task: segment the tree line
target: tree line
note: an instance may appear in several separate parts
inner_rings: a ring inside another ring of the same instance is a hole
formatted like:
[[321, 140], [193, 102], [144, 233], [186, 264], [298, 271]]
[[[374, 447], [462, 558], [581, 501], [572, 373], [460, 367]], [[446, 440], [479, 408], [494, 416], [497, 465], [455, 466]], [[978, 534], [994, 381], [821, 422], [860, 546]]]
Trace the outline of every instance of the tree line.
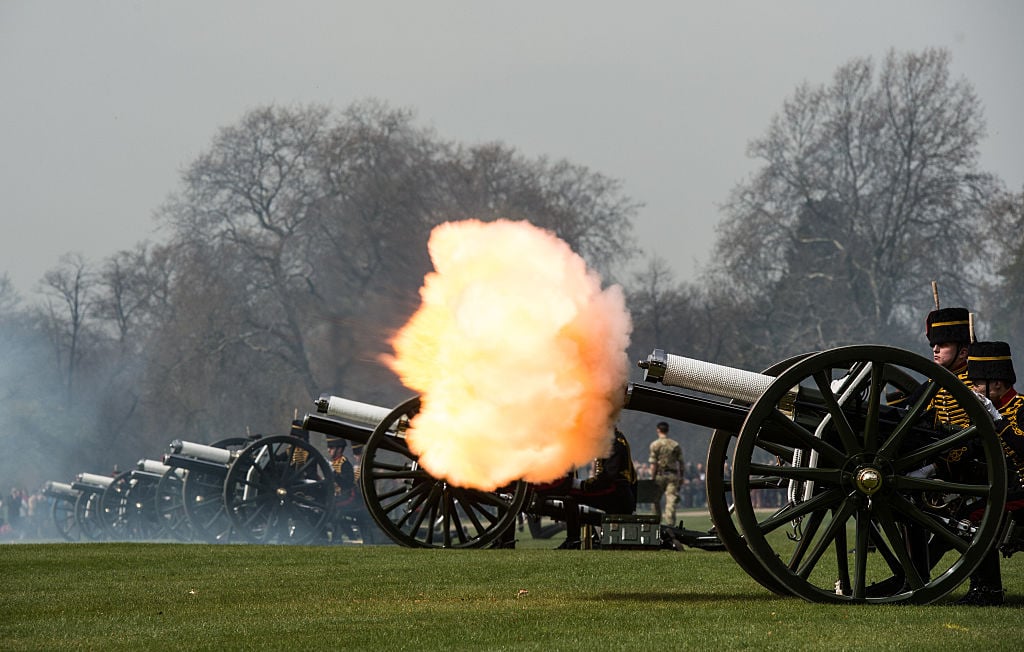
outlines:
[[[216, 134], [207, 149], [183, 171], [180, 182], [155, 215], [162, 237], [96, 262], [69, 253], [43, 276], [36, 297], [20, 297], [6, 276], [0, 276], [0, 350], [2, 354], [0, 476], [29, 484], [159, 455], [173, 438], [206, 442], [237, 434], [283, 432], [295, 411], [306, 412], [317, 394], [328, 392], [387, 406], [409, 394], [378, 361], [389, 337], [416, 309], [422, 276], [430, 269], [425, 242], [433, 226], [452, 219], [526, 219], [557, 234], [609, 281], [624, 285], [634, 321], [632, 360], [656, 349], [755, 370], [796, 354], [851, 343], [885, 343], [923, 351], [923, 321], [932, 300], [929, 281], [938, 280], [944, 305], [966, 305], [978, 312], [984, 339], [1022, 340], [1024, 194], [979, 168], [978, 147], [986, 135], [981, 103], [967, 80], [951, 78], [947, 51], [929, 50], [849, 61], [826, 83], [798, 87], [747, 151], [761, 166], [724, 200], [716, 245], [702, 275], [679, 281], [665, 260], [641, 258], [631, 227], [642, 204], [623, 193], [621, 182], [566, 160], [526, 157], [502, 142], [468, 145], [448, 141], [417, 123], [412, 111], [369, 100], [339, 110], [322, 105], [257, 107]], [[642, 458], [652, 429], [642, 416], [632, 416], [635, 455]], [[698, 434], [689, 459], [703, 457]]]

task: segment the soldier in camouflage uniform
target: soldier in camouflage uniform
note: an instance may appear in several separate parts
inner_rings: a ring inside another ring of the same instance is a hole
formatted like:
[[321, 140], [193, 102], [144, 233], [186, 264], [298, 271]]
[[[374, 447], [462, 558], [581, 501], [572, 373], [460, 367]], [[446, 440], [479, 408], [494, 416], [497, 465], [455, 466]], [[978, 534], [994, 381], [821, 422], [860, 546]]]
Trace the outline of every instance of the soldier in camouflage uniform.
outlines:
[[[675, 440], [668, 438], [669, 424], [663, 421], [656, 424], [657, 439], [650, 444], [649, 455], [652, 476], [659, 490], [659, 495], [655, 503], [655, 513], [663, 525], [676, 526], [676, 507], [679, 497], [679, 491], [683, 482], [684, 459], [680, 445]], [[662, 506], [662, 499], [664, 499], [664, 510]]]
[[[1009, 345], [1005, 342], [978, 342], [971, 345], [968, 358], [968, 376], [975, 391], [998, 410], [998, 416], [995, 420], [995, 428], [1005, 453], [1007, 465], [1008, 491], [1007, 510], [1024, 508], [1024, 425], [1018, 420], [1024, 418], [1024, 398], [1014, 390], [1015, 377]], [[975, 606], [996, 606], [1003, 604], [1004, 594], [1001, 579], [998, 546], [993, 546], [971, 578], [969, 591], [957, 604]], [[980, 519], [983, 510], [979, 509], [968, 517], [972, 520]]]

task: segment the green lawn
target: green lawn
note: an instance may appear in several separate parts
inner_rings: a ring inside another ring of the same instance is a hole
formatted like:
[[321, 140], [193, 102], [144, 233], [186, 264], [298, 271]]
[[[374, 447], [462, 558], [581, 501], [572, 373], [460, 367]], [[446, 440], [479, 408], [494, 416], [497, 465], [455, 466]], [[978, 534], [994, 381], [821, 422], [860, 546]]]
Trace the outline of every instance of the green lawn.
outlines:
[[523, 541], [516, 550], [415, 550], [390, 546], [278, 547], [238, 545], [138, 544], [29, 544], [0, 546], [0, 650], [223, 650], [690, 650], [776, 649], [781, 650], [971, 650], [1020, 649], [1024, 638], [1024, 567], [1018, 557], [1002, 562], [1009, 604], [1001, 608], [963, 608], [945, 604], [924, 607], [819, 605], [772, 595], [746, 576], [726, 553], [698, 551], [555, 551], [558, 540]]

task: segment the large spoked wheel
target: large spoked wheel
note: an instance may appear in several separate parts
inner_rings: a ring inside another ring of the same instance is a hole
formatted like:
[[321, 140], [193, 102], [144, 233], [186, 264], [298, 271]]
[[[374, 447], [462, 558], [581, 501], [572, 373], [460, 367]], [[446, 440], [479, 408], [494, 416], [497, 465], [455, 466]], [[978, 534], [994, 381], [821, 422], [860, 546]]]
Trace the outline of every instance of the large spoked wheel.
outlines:
[[[736, 443], [736, 432], [716, 428], [711, 435], [706, 462], [706, 479], [707, 505], [717, 536], [733, 559], [749, 576], [770, 591], [782, 595], [790, 595], [789, 591], [768, 572], [750, 550], [740, 532], [734, 518], [731, 478], [727, 477], [727, 465]], [[802, 355], [779, 362], [765, 370], [763, 374], [775, 376], [807, 355]], [[776, 497], [781, 487], [764, 487], [775, 490]], [[734, 400], [733, 404], [740, 403]]]
[[420, 397], [414, 397], [401, 404], [380, 422], [369, 438], [363, 452], [360, 474], [361, 488], [370, 513], [380, 528], [396, 543], [409, 547], [448, 548], [473, 548], [484, 547], [496, 541], [506, 529], [512, 527], [527, 498], [528, 485], [521, 481], [493, 492], [456, 487], [427, 473], [418, 463], [418, 456], [411, 452], [397, 426], [401, 419], [410, 419], [419, 411]]
[[[223, 496], [228, 466], [222, 469], [212, 470], [190, 470], [184, 478], [182, 492], [184, 511], [191, 527], [197, 538], [210, 543], [228, 543], [232, 541], [234, 533], [231, 521], [226, 511]], [[233, 451], [240, 450], [249, 444], [252, 440], [244, 437], [232, 437], [213, 442], [212, 446]]]
[[104, 526], [101, 508], [102, 491], [82, 491], [75, 502], [75, 518], [78, 529], [84, 539], [91, 541], [101, 541], [107, 539], [107, 530]]
[[170, 468], [165, 472], [157, 483], [155, 499], [157, 516], [163, 527], [174, 539], [184, 542], [190, 542], [197, 538], [185, 511], [185, 501], [183, 495], [184, 478], [187, 473], [186, 469]]
[[230, 466], [224, 486], [224, 502], [233, 527], [246, 540], [256, 543], [282, 543], [305, 544], [322, 535], [331, 517], [334, 503], [334, 473], [327, 459], [305, 440], [288, 435], [262, 437], [243, 450]]
[[156, 504], [157, 488], [162, 475], [136, 470], [131, 473], [131, 479], [124, 494], [124, 509], [128, 519], [129, 526], [128, 530], [130, 538], [136, 540], [148, 540], [159, 539], [165, 536], [164, 524], [159, 517]]
[[51, 508], [51, 514], [55, 528], [59, 535], [65, 540], [71, 542], [78, 542], [81, 538], [81, 531], [78, 525], [75, 514], [75, 499], [70, 497], [59, 496], [54, 499]]
[[149, 540], [159, 537], [162, 528], [156, 514], [155, 493], [159, 476], [138, 471], [127, 471], [117, 475], [101, 494], [100, 502], [103, 524], [112, 540]]
[[[729, 460], [733, 459], [737, 433], [724, 430], [715, 430], [710, 440], [707, 461], [707, 480], [708, 506], [717, 535], [734, 560], [756, 581], [773, 592], [782, 595], [790, 595], [790, 591], [767, 571], [748, 546], [738, 527], [733, 504], [731, 477], [727, 477]], [[753, 502], [762, 509], [782, 506], [786, 504], [791, 485], [795, 488], [789, 479], [768, 477], [762, 480], [751, 492]], [[884, 368], [886, 386], [891, 388], [887, 393], [910, 394], [919, 384], [920, 380], [891, 364]], [[812, 354], [799, 355], [777, 363], [762, 372], [767, 375], [775, 376]], [[854, 369], [854, 373], [869, 373], [871, 369], [862, 363]], [[770, 513], [763, 517], [770, 519]]]
[[[1006, 498], [1006, 471], [1002, 450], [991, 421], [975, 395], [952, 374], [928, 360], [905, 350], [878, 346], [852, 346], [814, 354], [783, 371], [751, 409], [737, 438], [732, 474], [736, 516], [742, 536], [763, 567], [792, 594], [813, 602], [898, 602], [924, 605], [941, 598], [968, 578], [997, 537]], [[969, 416], [971, 424], [964, 429], [932, 430], [927, 407], [940, 390], [948, 393]], [[912, 375], [925, 379], [922, 392], [905, 409], [885, 405], [885, 397], [894, 384], [887, 379]], [[798, 483], [790, 501], [767, 516], [756, 506], [759, 487], [782, 481]], [[791, 414], [791, 389], [801, 388]]]

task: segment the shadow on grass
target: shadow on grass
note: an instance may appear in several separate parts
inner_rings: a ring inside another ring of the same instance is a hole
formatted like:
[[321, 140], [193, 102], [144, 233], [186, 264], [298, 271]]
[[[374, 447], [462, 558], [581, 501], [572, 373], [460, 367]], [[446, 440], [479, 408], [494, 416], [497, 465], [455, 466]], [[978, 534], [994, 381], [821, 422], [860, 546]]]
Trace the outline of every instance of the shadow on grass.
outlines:
[[759, 594], [706, 594], [695, 592], [674, 592], [670, 593], [658, 592], [607, 592], [598, 594], [598, 598], [605, 600], [615, 600], [645, 602], [673, 602], [677, 603], [702, 602], [768, 601], [782, 599], [794, 599], [787, 596], [779, 596], [771, 593]]

